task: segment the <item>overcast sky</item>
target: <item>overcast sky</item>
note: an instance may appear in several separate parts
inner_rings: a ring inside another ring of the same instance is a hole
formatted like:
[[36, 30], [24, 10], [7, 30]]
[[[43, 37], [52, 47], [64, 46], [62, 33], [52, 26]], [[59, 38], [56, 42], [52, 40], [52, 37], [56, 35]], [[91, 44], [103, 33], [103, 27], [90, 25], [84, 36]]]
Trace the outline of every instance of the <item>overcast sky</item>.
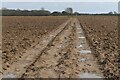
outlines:
[[[72, 7], [74, 11], [74, 12], [89, 13], [104, 13], [112, 11], [116, 11], [117, 13], [118, 9], [118, 1], [120, 0], [64, 0], [64, 3], [63, 0], [60, 1], [62, 2], [57, 2], [61, 0], [3, 0], [2, 3], [2, 7], [5, 7], [11, 9], [27, 9], [31, 10], [34, 9], [38, 9], [38, 10], [42, 8], [42, 7], [46, 9], [52, 11], [50, 12], [57, 11], [62, 11], [67, 7]], [[69, 1], [71, 2], [68, 2]], [[75, 2], [72, 2], [73, 1]]]
[[120, 0], [0, 0], [3, 2], [116, 2], [120, 1]]

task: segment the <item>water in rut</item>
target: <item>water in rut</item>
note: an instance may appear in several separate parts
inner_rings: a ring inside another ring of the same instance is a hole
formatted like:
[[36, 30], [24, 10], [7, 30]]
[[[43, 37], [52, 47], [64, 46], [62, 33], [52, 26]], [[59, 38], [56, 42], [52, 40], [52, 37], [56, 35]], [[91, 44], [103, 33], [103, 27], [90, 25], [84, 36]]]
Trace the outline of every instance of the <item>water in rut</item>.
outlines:
[[96, 61], [93, 56], [90, 48], [88, 44], [82, 28], [78, 20], [76, 19], [75, 23], [76, 29], [76, 33], [78, 38], [77, 39], [77, 50], [78, 54], [80, 54], [79, 58], [80, 58], [79, 62], [80, 74], [78, 75], [80, 79], [81, 78], [103, 78], [103, 76], [99, 69], [99, 68]]
[[12, 64], [9, 69], [7, 69], [3, 74], [5, 75], [2, 77], [17, 78], [21, 77], [24, 78], [34, 78], [38, 77], [49, 78], [103, 78], [103, 76], [100, 70], [99, 69], [99, 65], [97, 65], [97, 62], [95, 58], [93, 57], [92, 52], [88, 44], [82, 28], [80, 25], [79, 21], [75, 18], [72, 18], [66, 22], [62, 25], [61, 24], [60, 28], [55, 31], [52, 32], [46, 36], [42, 37], [38, 45], [36, 45], [33, 49], [26, 51], [22, 57], [17, 61]]

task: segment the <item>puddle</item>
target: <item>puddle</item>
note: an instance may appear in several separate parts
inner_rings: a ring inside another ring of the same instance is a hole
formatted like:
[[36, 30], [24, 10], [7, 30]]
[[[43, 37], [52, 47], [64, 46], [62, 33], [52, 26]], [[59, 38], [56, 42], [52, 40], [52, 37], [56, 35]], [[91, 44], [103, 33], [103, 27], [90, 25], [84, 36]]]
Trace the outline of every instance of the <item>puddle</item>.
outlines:
[[60, 48], [63, 46], [61, 45], [57, 46]]
[[77, 37], [80, 38], [86, 38], [84, 37]]
[[83, 47], [84, 46], [80, 45], [78, 46], [76, 47], [79, 48]]
[[87, 54], [92, 52], [89, 50], [80, 50], [82, 51], [78, 51], [82, 54]]
[[50, 37], [53, 37], [55, 35], [50, 35]]
[[82, 30], [79, 26], [77, 29], [78, 30]]
[[43, 43], [49, 42], [47, 40], [43, 40]]
[[62, 45], [59, 45], [58, 48], [64, 48], [66, 46]]
[[78, 32], [78, 34], [81, 34], [83, 32]]
[[81, 57], [80, 62], [84, 62], [88, 60], [87, 58], [82, 58]]
[[[98, 74], [86, 73], [82, 73], [82, 75], [81, 73], [79, 77], [81, 78], [102, 78], [100, 79], [98, 80], [104, 80], [102, 79], [103, 77], [96, 75]], [[88, 79], [88, 80], [89, 80], [90, 79]]]
[[15, 78], [17, 77], [13, 74], [9, 73], [10, 74], [3, 75], [3, 78]]

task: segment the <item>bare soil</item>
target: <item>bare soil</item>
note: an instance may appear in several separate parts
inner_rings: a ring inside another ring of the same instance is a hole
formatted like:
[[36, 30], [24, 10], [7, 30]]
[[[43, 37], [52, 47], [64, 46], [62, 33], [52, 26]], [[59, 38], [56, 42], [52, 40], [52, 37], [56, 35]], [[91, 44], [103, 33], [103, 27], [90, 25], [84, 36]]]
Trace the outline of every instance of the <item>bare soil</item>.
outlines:
[[2, 34], [3, 37], [2, 42], [3, 40], [2, 47], [2, 53], [3, 67], [3, 71], [4, 71], [8, 69], [9, 69], [10, 65], [11, 65], [23, 56], [26, 51], [26, 50], [30, 49], [29, 50], [35, 47], [39, 42], [43, 35], [49, 34], [51, 31], [56, 30], [59, 26], [60, 25], [65, 21], [67, 20], [67, 17], [50, 17], [52, 16], [48, 17], [41, 17], [35, 16], [37, 17], [32, 16], [34, 17], [28, 16], [29, 17], [23, 16], [13, 16], [5, 17], [6, 16], [2, 17], [2, 19], [3, 23], [2, 21], [3, 30], [2, 28], [3, 34], [2, 32], [3, 36]]
[[119, 79], [119, 55], [117, 51], [118, 49], [118, 31], [117, 22], [118, 20], [116, 16], [82, 16], [75, 18], [61, 17], [24, 17], [20, 16], [22, 17], [3, 17], [3, 58], [3, 73], [4, 77], [10, 76], [14, 77], [23, 78], [79, 78], [83, 77], [83, 74], [88, 75], [93, 73], [98, 75], [103, 78], [105, 77], [108, 78], [113, 78], [117, 80]]
[[99, 65], [101, 65], [100, 69], [104, 74], [105, 77], [109, 78], [113, 78], [117, 80], [119, 79], [120, 71], [119, 67], [120, 63], [120, 60], [118, 52], [118, 17], [116, 16], [82, 16], [78, 18], [80, 19], [79, 20], [81, 24], [81, 25], [83, 28], [86, 36], [91, 48], [95, 58], [97, 58]]
[[[1, 65], [2, 64], [2, 17], [0, 16], [0, 77], [2, 76], [2, 65]], [[1, 79], [1, 78], [0, 78]]]

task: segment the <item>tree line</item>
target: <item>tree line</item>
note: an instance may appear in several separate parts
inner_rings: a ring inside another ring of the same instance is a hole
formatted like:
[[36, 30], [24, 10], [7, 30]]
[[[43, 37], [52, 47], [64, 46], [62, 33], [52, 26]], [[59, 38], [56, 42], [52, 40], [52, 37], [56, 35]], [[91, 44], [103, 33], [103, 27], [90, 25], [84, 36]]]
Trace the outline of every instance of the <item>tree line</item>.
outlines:
[[[59, 11], [54, 11], [54, 12], [51, 12], [47, 10], [41, 9], [41, 10], [20, 10], [20, 9], [14, 10], [14, 9], [7, 9], [7, 8], [3, 8], [0, 10], [0, 15], [2, 15], [2, 16], [66, 16], [66, 15], [74, 15], [74, 16], [77, 16], [77, 15], [113, 15], [113, 13], [111, 12], [108, 13], [108, 14], [87, 14], [87, 13], [81, 14], [81, 13], [75, 12], [73, 13], [73, 9], [72, 8], [66, 8], [65, 11], [59, 12]], [[116, 13], [117, 16], [117, 13]], [[1, 13], [3, 13], [1, 14]], [[115, 15], [115, 14], [114, 15]]]
[[0, 11], [1, 13], [2, 11], [2, 16], [51, 16], [49, 15], [56, 16], [60, 16], [64, 15], [62, 16], [67, 15], [74, 15], [72, 8], [68, 8], [64, 11], [61, 12], [55, 11], [51, 13], [50, 11], [42, 9], [40, 10], [24, 10], [16, 9], [18, 10], [4, 8], [1, 10]]

